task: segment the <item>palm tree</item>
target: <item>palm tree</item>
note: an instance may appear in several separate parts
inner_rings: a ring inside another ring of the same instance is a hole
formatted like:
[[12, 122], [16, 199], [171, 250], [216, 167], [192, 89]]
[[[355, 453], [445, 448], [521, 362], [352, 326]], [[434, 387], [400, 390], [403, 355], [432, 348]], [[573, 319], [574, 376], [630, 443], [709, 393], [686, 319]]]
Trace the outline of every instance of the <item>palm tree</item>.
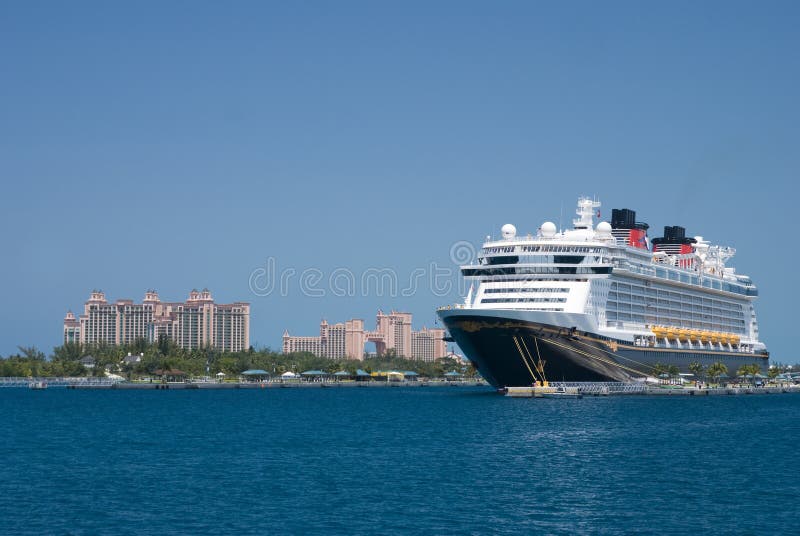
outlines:
[[661, 378], [661, 376], [667, 372], [667, 366], [659, 362], [658, 362], [653, 365], [653, 372], [652, 370], [653, 375], [657, 378]]
[[750, 366], [750, 371], [753, 377], [754, 381], [755, 381], [757, 374], [758, 376], [762, 372], [761, 368], [758, 364], [754, 363], [753, 362]]
[[670, 378], [670, 382], [672, 382], [675, 378], [679, 376], [679, 368], [675, 365], [669, 365], [667, 368], [667, 374], [668, 374]]
[[86, 354], [83, 345], [78, 342], [66, 342], [64, 345], [54, 348], [54, 357], [56, 360], [67, 361], [77, 361]]
[[722, 374], [727, 374], [728, 370], [727, 366], [723, 363], [718, 361], [710, 365], [709, 365], [706, 371], [709, 376], [714, 380], [718, 379]]
[[696, 361], [689, 364], [688, 369], [694, 374], [695, 378], [695, 384], [698, 380], [702, 375], [704, 368], [700, 362], [696, 362]]
[[737, 376], [749, 377], [751, 381], [751, 385], [755, 383], [755, 375], [760, 373], [761, 370], [759, 366], [755, 364], [747, 364], [741, 366], [737, 371]]
[[773, 380], [780, 374], [780, 370], [776, 365], [775, 367], [774, 365], [769, 368], [768, 373], [768, 377]]

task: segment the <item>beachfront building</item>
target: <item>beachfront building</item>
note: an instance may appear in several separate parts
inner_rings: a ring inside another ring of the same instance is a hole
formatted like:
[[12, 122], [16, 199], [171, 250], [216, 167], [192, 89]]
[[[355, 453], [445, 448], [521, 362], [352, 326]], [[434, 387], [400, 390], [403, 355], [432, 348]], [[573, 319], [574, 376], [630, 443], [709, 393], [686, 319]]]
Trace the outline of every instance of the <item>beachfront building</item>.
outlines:
[[202, 291], [193, 290], [185, 302], [162, 302], [155, 290], [148, 290], [141, 304], [129, 299], [120, 299], [110, 304], [102, 291], [93, 290], [84, 306], [84, 314], [77, 320], [72, 312], [68, 312], [64, 320], [64, 342], [79, 342], [86, 345], [105, 343], [113, 345], [130, 344], [137, 340], [143, 339], [154, 342], [166, 337], [172, 340], [181, 348], [190, 349], [210, 347], [225, 351], [239, 351], [249, 348], [249, 304], [242, 302], [227, 304], [216, 304], [207, 288]]
[[63, 343], [80, 343], [80, 322], [71, 310], [67, 312], [67, 313], [64, 319], [63, 328]]
[[320, 324], [320, 336], [290, 336], [286, 330], [283, 336], [283, 353], [306, 352], [331, 359], [362, 359], [365, 340], [364, 321], [359, 319], [353, 319], [342, 323], [330, 324], [324, 319]]
[[385, 353], [390, 349], [393, 349], [396, 356], [403, 357], [413, 357], [412, 348], [412, 315], [408, 313], [393, 311], [386, 315], [379, 309], [376, 319], [376, 331], [367, 334], [368, 340], [375, 344], [377, 353], [381, 355]]
[[306, 352], [319, 356], [323, 356], [321, 336], [290, 336], [287, 329], [283, 335], [283, 354]]
[[324, 318], [320, 324], [320, 336], [291, 336], [286, 330], [283, 335], [283, 353], [306, 352], [331, 359], [363, 359], [365, 343], [369, 342], [374, 343], [378, 354], [383, 355], [390, 351], [399, 357], [430, 361], [446, 356], [446, 346], [443, 329], [425, 329], [418, 331], [412, 331], [412, 314], [394, 311], [387, 314], [379, 310], [376, 319], [376, 330], [367, 332], [364, 328], [364, 321], [360, 319], [352, 319], [343, 323], [329, 324]]
[[412, 346], [412, 354], [416, 360], [431, 362], [444, 356], [447, 354], [446, 343], [444, 339], [445, 334], [445, 330], [438, 328], [430, 329], [423, 327], [421, 331], [412, 332], [411, 342]]

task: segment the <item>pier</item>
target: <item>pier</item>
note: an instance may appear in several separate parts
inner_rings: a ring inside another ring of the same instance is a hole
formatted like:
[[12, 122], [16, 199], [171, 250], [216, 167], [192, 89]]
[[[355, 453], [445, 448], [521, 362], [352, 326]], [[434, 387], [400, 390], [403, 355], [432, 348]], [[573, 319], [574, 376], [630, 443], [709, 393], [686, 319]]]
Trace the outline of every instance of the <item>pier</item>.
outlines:
[[251, 389], [279, 389], [283, 388], [302, 389], [329, 388], [337, 389], [342, 388], [377, 388], [410, 387], [469, 387], [487, 385], [480, 381], [403, 381], [383, 382], [379, 381], [359, 382], [352, 381], [330, 382], [291, 382], [225, 382], [221, 383], [213, 382], [118, 382], [111, 385], [77, 384], [66, 386], [71, 389], [104, 389], [127, 390], [193, 390], [197, 389], [210, 390]]
[[[46, 388], [58, 388], [92, 390], [194, 390], [268, 389], [367, 388], [428, 387], [469, 387], [488, 386], [483, 380], [364, 381], [284, 381], [278, 380], [259, 382], [214, 382], [210, 381], [162, 382], [131, 382], [108, 378], [66, 377], [51, 378], [45, 377], [0, 377], [0, 388], [29, 388], [32, 383], [46, 384]], [[640, 383], [608, 382], [551, 382], [546, 387], [536, 386], [510, 387], [500, 391], [506, 396], [513, 398], [573, 398], [628, 395], [651, 396], [719, 396], [800, 393], [800, 385], [784, 384], [755, 387], [746, 385], [706, 387], [656, 385]]]
[[641, 383], [605, 382], [552, 382], [547, 387], [537, 386], [509, 387], [505, 391], [505, 396], [513, 398], [562, 398], [586, 396], [609, 396], [632, 395], [655, 396], [715, 396], [769, 394], [800, 393], [800, 385], [782, 386], [774, 385], [758, 387], [750, 386], [726, 386], [697, 388], [693, 386], [657, 386]]
[[40, 383], [45, 384], [48, 388], [52, 387], [59, 388], [78, 386], [87, 387], [96, 387], [109, 388], [118, 382], [118, 380], [107, 378], [81, 377], [0, 377], [0, 388], [14, 388], [27, 387], [32, 383]]

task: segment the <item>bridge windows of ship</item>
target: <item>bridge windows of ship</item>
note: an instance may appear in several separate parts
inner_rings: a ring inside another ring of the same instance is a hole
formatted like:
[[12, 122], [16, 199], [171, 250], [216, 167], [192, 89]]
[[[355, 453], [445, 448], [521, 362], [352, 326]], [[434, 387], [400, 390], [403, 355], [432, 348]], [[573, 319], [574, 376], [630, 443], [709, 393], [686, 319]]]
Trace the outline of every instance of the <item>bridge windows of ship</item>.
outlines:
[[555, 288], [553, 287], [524, 287], [500, 288], [494, 287], [496, 288], [488, 288], [484, 290], [484, 293], [536, 293], [568, 293], [570, 289], [566, 287]]
[[524, 267], [493, 267], [479, 268], [467, 267], [462, 269], [462, 273], [465, 277], [484, 276], [532, 275], [537, 274], [608, 274], [611, 270], [611, 266], [594, 266], [590, 267], [576, 266], [556, 266]]
[[563, 284], [566, 283], [587, 282], [588, 278], [554, 278], [540, 277], [536, 278], [520, 277], [510, 277], [506, 278], [496, 277], [491, 278], [484, 278], [479, 281], [483, 284], [490, 283], [500, 283], [506, 281], [518, 284], [526, 284], [536, 282], [559, 282]]
[[482, 251], [484, 254], [507, 253], [513, 253], [515, 250], [515, 246], [502, 246], [498, 247], [484, 247]]
[[537, 253], [591, 253], [597, 254], [608, 253], [604, 248], [595, 247], [552, 245], [547, 245], [543, 246], [537, 245], [524, 245], [520, 247], [522, 252]]
[[480, 303], [553, 303], [565, 303], [567, 298], [543, 297], [529, 298], [509, 297], [504, 298], [483, 298]]
[[[571, 255], [522, 255], [517, 257], [519, 264], [523, 264], [564, 265], [576, 265], [580, 264], [587, 265], [605, 264], [601, 256]], [[495, 257], [488, 257], [489, 261], [487, 264], [502, 264], [496, 259], [504, 259], [508, 257], [493, 256]]]

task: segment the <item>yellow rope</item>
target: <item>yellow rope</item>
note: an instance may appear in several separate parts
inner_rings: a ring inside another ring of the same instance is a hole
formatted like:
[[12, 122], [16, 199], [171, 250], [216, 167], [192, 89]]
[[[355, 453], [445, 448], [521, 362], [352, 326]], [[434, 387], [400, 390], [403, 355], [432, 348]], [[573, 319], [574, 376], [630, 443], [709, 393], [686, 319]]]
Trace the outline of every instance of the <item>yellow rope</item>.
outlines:
[[527, 362], [521, 348], [516, 336], [513, 337], [513, 338], [524, 364], [529, 371], [530, 374], [534, 381], [534, 382], [538, 381], [536, 377]]
[[[546, 380], [544, 373], [544, 367], [541, 358], [540, 354], [538, 352], [538, 346], [537, 344], [538, 365], [534, 360], [523, 338], [521, 337], [522, 344], [526, 351], [534, 368], [540, 374], [543, 384]], [[532, 337], [536, 344], [536, 337], [532, 336]]]
[[538, 379], [533, 371], [529, 365], [518, 339], [515, 335], [514, 337], [514, 341], [516, 345], [523, 362], [528, 370], [535, 383]]
[[652, 365], [634, 360], [635, 359], [625, 357], [605, 350], [601, 348], [598, 348], [580, 340], [575, 341], [583, 345], [610, 355], [617, 359], [622, 359], [647, 368], [654, 369], [656, 368]]
[[539, 372], [542, 380], [544, 379], [535, 362], [524, 340], [524, 337], [520, 336], [519, 339], [532, 366], [533, 366], [533, 370]]
[[552, 340], [546, 339], [542, 339], [547, 343], [562, 347], [595, 360], [627, 370], [639, 375], [647, 375], [640, 371], [626, 366], [616, 362], [598, 356], [592, 355], [588, 353], [578, 349], [565, 344], [558, 343]]
[[535, 336], [533, 338], [537, 352], [537, 356], [539, 361], [540, 373], [542, 377], [545, 382], [547, 381], [544, 375], [544, 363], [541, 358], [541, 356], [538, 345], [538, 342]]
[[529, 369], [531, 366], [535, 377], [537, 381], [543, 380], [540, 373], [537, 375], [538, 370], [533, 358], [531, 354], [528, 349], [523, 336], [519, 336], [518, 339], [522, 347], [525, 351], [525, 355], [527, 355], [528, 361], [530, 365]]

